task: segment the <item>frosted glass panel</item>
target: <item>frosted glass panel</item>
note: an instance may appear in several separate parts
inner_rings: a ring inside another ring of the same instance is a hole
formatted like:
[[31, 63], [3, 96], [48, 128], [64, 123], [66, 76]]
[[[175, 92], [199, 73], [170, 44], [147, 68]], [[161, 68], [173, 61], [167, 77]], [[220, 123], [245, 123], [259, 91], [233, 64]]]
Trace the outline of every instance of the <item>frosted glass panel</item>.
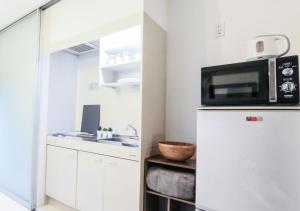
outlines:
[[38, 13], [33, 13], [4, 31], [0, 32], [0, 190], [10, 194], [18, 200], [23, 201], [27, 207], [31, 206], [32, 202], [32, 187], [34, 128], [34, 115], [36, 91], [36, 83], [38, 43], [38, 17]]

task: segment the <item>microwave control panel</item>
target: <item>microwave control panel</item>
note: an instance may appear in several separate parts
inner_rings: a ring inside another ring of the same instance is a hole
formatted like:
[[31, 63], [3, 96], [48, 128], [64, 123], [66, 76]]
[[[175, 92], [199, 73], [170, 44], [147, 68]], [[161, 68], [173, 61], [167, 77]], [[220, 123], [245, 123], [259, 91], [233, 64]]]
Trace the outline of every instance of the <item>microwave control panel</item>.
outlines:
[[276, 73], [277, 79], [276, 78], [277, 83], [277, 103], [288, 103], [292, 104], [299, 103], [299, 67], [298, 56], [292, 56], [288, 57], [284, 57], [276, 59], [277, 75]]

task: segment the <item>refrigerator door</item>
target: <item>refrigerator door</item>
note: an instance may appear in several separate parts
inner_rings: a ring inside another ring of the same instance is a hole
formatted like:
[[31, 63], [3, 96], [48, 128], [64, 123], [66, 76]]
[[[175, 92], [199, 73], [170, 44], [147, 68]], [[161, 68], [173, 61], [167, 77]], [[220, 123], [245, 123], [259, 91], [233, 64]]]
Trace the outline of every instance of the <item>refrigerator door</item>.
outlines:
[[197, 197], [196, 204], [198, 209], [210, 211], [300, 211], [300, 111], [238, 111], [206, 110], [198, 112], [197, 179]]

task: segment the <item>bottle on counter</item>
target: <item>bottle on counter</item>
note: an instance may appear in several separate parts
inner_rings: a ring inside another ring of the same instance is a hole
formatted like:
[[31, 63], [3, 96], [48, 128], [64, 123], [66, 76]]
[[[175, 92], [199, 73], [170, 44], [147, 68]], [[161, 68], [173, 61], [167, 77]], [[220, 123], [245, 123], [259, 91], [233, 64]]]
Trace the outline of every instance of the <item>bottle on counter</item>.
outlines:
[[107, 138], [112, 139], [113, 137], [113, 131], [111, 127], [109, 127], [107, 131]]
[[107, 139], [108, 137], [108, 129], [107, 128], [103, 128], [102, 131], [102, 139]]
[[100, 125], [97, 131], [97, 139], [101, 139], [102, 137], [102, 128]]

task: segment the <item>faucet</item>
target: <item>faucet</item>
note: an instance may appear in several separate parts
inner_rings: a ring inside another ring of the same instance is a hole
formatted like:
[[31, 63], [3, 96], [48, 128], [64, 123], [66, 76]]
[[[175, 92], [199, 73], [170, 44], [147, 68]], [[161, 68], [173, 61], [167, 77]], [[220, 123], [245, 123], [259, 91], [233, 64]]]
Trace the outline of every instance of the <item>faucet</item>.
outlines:
[[134, 132], [134, 136], [132, 137], [137, 138], [138, 138], [138, 133], [137, 129], [133, 126], [129, 124], [127, 126], [127, 130], [129, 130], [129, 128], [133, 130]]

